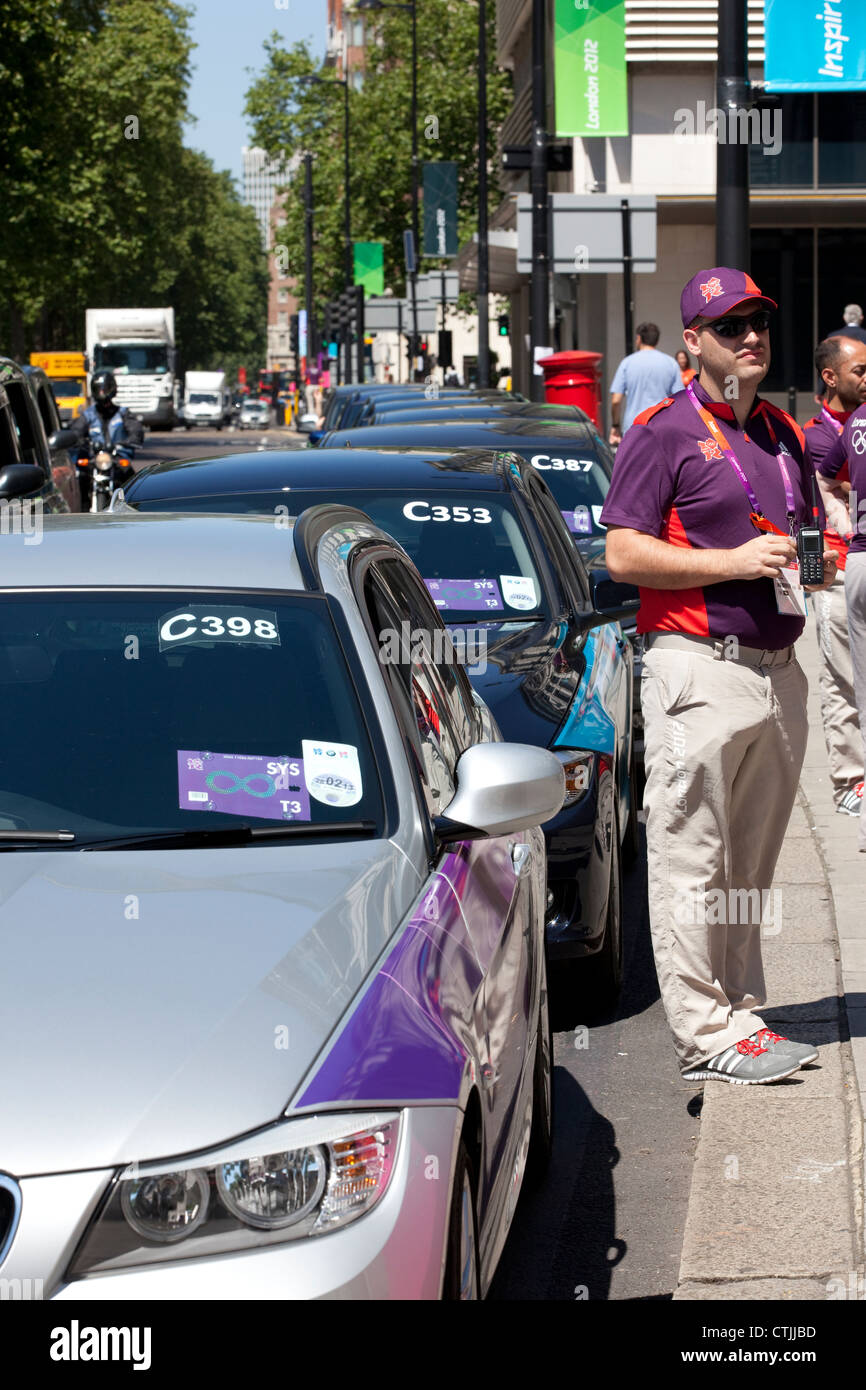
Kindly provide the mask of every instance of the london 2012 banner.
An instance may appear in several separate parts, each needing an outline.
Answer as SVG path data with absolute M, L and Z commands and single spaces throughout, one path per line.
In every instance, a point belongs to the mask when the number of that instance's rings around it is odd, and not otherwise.
M 866 90 L 866 0 L 765 0 L 765 81 L 767 90 L 777 92 Z
M 628 134 L 628 94 L 625 43 L 625 0 L 554 0 L 554 61 L 556 134 L 563 136 L 611 136 Z

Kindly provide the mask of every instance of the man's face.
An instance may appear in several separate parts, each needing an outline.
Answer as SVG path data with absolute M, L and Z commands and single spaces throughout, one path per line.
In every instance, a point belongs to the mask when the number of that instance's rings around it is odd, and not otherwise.
M 699 358 L 701 370 L 706 370 L 710 377 L 721 384 L 732 376 L 742 385 L 757 386 L 768 372 L 771 360 L 769 327 L 760 332 L 750 325 L 744 325 L 743 331 L 735 337 L 724 337 L 714 331 L 713 320 L 701 318 L 697 323 L 684 330 L 684 341 L 691 352 Z M 744 301 L 719 319 L 747 319 L 764 308 L 758 299 Z
M 825 368 L 822 374 L 832 396 L 837 395 L 844 410 L 854 410 L 866 400 L 866 346 L 855 339 L 847 339 L 842 337 L 836 340 L 840 343 L 840 354 L 836 368 Z

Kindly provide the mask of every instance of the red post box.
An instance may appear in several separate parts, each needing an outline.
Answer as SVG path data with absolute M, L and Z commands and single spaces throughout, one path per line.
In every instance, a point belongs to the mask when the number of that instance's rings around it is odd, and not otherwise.
M 575 350 L 555 353 L 539 360 L 545 379 L 545 398 L 547 402 L 576 405 L 584 410 L 597 427 L 601 428 L 601 368 L 602 354 L 590 351 Z

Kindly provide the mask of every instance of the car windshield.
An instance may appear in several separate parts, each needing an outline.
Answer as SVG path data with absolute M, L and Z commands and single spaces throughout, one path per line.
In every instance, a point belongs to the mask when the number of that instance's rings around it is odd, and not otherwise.
M 470 623 L 487 619 L 501 621 L 521 617 L 548 616 L 548 607 L 528 541 L 511 499 L 501 493 L 419 488 L 410 493 L 351 489 L 294 489 L 284 492 L 147 500 L 130 499 L 129 505 L 144 511 L 250 512 L 298 516 L 309 506 L 336 501 L 361 510 L 402 545 L 418 568 L 445 622 Z
M 67 830 L 75 834 L 70 850 L 121 837 L 252 828 L 257 832 L 293 829 L 292 834 L 339 833 L 341 823 L 382 825 L 381 789 L 357 694 L 324 599 L 317 596 L 184 591 L 132 596 L 128 593 L 5 597 L 0 610 L 0 699 L 9 727 L 23 734 L 4 739 L 0 753 L 0 851 L 8 848 L 14 832 Z M 39 720 L 55 721 L 63 710 L 61 737 L 23 736 Z
M 579 541 L 582 536 L 605 535 L 606 529 L 599 520 L 610 483 L 609 473 L 600 459 L 584 446 L 569 444 L 567 440 L 551 442 L 529 448 L 509 442 L 510 451 L 518 453 L 536 469 L 552 493 L 575 540 Z
M 80 396 L 84 394 L 83 382 L 75 379 L 53 379 L 50 384 L 53 395 L 57 398 L 76 396 Z
M 193 404 L 219 404 L 219 393 L 191 392 L 188 398 L 188 403 Z

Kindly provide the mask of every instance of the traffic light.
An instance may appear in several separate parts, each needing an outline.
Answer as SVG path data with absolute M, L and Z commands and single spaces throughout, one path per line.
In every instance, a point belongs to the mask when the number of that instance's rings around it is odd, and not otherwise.
M 509 316 L 506 314 L 498 316 L 498 332 L 500 337 L 508 337 L 510 330 Z
M 452 330 L 440 330 L 438 336 L 438 349 L 437 353 L 438 365 L 444 368 L 452 367 L 453 363 L 453 359 Z
M 290 316 L 290 345 L 291 353 L 297 366 L 299 355 L 299 315 L 296 313 Z

